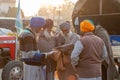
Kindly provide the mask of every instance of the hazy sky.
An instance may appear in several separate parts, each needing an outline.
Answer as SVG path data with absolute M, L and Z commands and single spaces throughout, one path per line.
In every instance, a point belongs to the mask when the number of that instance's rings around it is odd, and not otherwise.
M 63 3 L 63 0 L 20 0 L 21 4 L 20 2 L 21 6 L 20 4 L 22 11 L 23 9 L 23 11 L 26 17 L 27 16 L 32 16 L 36 14 L 39 9 L 41 5 L 49 5 L 50 4 L 55 6 L 59 5 Z M 17 4 L 16 2 L 16 8 L 18 4 L 18 0 L 16 0 Z M 76 2 L 78 0 L 71 0 L 72 2 Z

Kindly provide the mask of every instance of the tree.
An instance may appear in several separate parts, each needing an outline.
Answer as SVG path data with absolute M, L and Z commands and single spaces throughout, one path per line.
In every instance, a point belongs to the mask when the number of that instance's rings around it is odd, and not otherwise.
M 54 12 L 53 7 L 49 5 L 50 6 L 42 6 L 38 12 L 38 15 L 41 16 L 48 18 L 51 18 L 52 17 Z
M 62 10 L 61 11 L 61 15 L 63 16 L 64 20 L 71 20 L 72 12 L 74 6 L 74 2 L 73 4 L 70 0 L 64 0 L 64 4 L 61 6 Z
M 64 3 L 60 5 L 56 6 L 51 5 L 47 6 L 42 6 L 39 11 L 38 14 L 39 16 L 43 16 L 48 17 L 55 19 L 57 18 L 60 19 L 58 18 L 62 19 L 61 18 L 64 20 L 70 20 L 71 19 L 72 11 L 74 6 L 74 2 L 73 4 L 70 0 L 64 0 Z

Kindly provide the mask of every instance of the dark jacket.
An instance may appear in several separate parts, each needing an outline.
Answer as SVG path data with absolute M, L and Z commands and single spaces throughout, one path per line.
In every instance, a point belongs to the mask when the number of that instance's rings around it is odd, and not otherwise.
M 36 51 L 37 49 L 37 47 L 35 35 L 29 28 L 27 28 L 23 30 L 22 33 L 20 33 L 19 37 L 18 37 L 20 45 L 18 46 L 20 46 L 20 50 L 23 51 L 27 52 L 30 51 Z

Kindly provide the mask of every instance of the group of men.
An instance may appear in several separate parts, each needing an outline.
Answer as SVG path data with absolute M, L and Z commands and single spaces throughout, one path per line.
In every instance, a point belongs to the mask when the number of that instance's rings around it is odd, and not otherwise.
M 108 48 L 106 49 L 107 42 L 106 44 L 103 39 L 95 35 L 95 31 L 97 35 L 97 33 L 95 29 L 96 28 L 94 24 L 89 20 L 84 20 L 81 22 L 80 23 L 80 31 L 84 34 L 81 36 L 79 35 L 74 32 L 71 31 L 71 26 L 69 22 L 67 22 L 67 21 L 60 24 L 59 27 L 61 31 L 59 35 L 57 36 L 52 35 L 52 28 L 54 25 L 53 20 L 49 19 L 44 20 L 46 19 L 39 17 L 32 17 L 30 21 L 30 23 L 19 35 L 20 49 L 22 54 L 22 58 L 21 59 L 24 63 L 24 74 L 23 79 L 26 80 L 54 80 L 54 74 L 57 69 L 59 80 L 102 80 L 102 77 L 103 76 L 102 73 L 103 73 L 102 68 L 102 63 L 104 62 L 108 65 L 110 64 L 111 60 L 108 54 Z M 117 77 L 115 74 L 111 80 L 112 80 L 116 77 Z M 58 48 L 64 48 L 67 50 L 63 50 Z M 104 80 L 109 80 L 111 79 L 106 78 Z M 107 75 L 107 70 L 106 73 Z

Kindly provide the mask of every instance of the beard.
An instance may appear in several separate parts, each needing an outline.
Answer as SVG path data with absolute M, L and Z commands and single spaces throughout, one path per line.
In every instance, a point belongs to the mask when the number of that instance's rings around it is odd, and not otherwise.
M 43 33 L 46 38 L 49 39 L 52 37 L 51 32 L 49 32 L 46 28 Z
M 68 33 L 64 34 L 63 35 L 64 38 L 69 38 L 70 34 Z
M 68 33 L 64 34 L 62 34 L 65 40 L 65 44 L 66 43 L 70 42 L 70 38 L 72 33 L 70 30 Z

